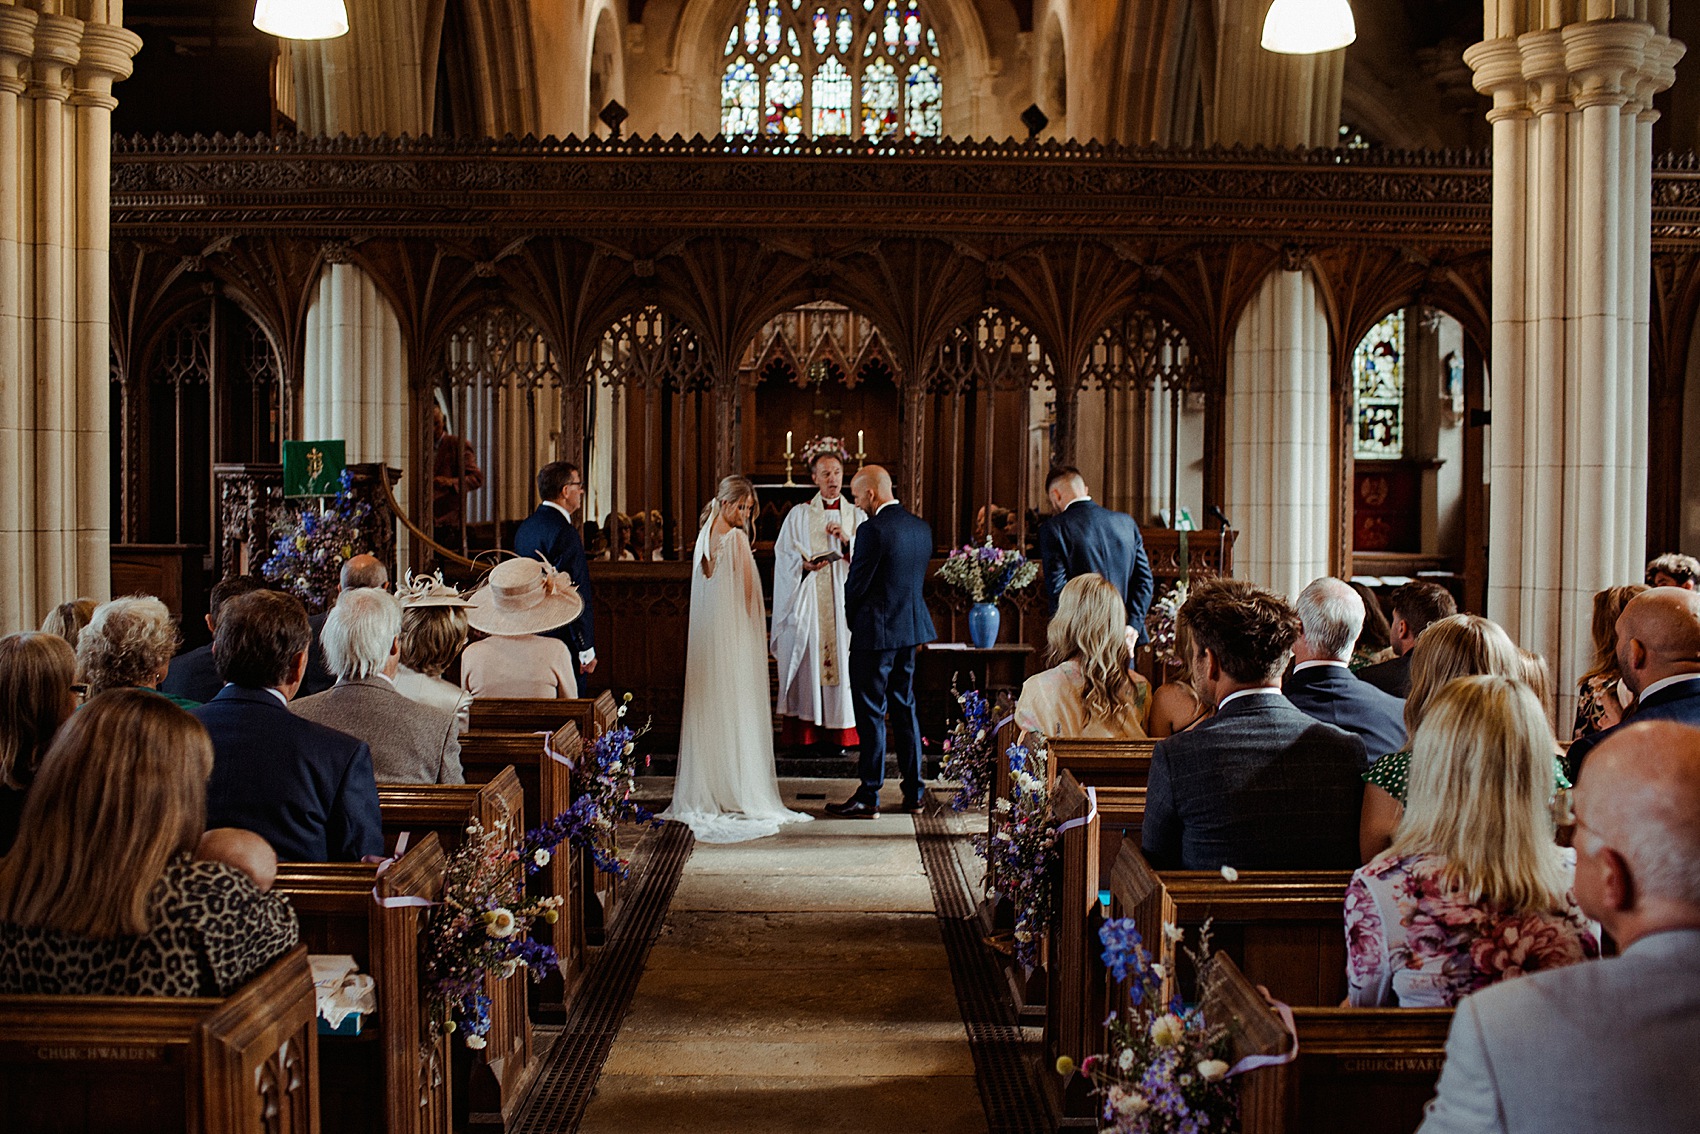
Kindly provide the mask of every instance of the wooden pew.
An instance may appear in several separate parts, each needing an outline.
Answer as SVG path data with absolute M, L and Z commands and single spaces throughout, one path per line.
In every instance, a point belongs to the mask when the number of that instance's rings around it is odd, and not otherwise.
M 328 1134 L 380 1131 L 390 1134 L 446 1134 L 452 1124 L 447 1037 L 427 1049 L 421 1009 L 420 936 L 428 910 L 413 906 L 384 907 L 374 897 L 414 897 L 436 902 L 443 894 L 444 854 L 436 835 L 428 834 L 381 874 L 373 864 L 281 864 L 274 891 L 290 898 L 300 919 L 302 939 L 311 953 L 353 955 L 360 971 L 373 976 L 379 1010 L 359 1037 L 322 1037 L 320 1072 L 321 1128 Z
M 1107 1049 L 1103 1020 L 1107 1013 L 1107 973 L 1102 964 L 1098 930 L 1102 922 L 1099 894 L 1099 822 L 1086 791 L 1069 771 L 1059 777 L 1052 795 L 1053 814 L 1061 827 L 1076 821 L 1080 824 L 1060 833 L 1056 849 L 1062 868 L 1054 903 L 1055 919 L 1050 938 L 1046 1010 L 1044 1067 L 1053 1067 L 1060 1055 L 1079 1061 L 1085 1056 Z M 1085 1077 L 1044 1074 L 1040 1076 L 1055 1127 L 1059 1129 L 1096 1129 L 1098 1104 Z
M 1042 948 L 1040 966 L 1030 975 L 1011 956 L 1000 954 L 1013 1005 L 1023 1024 L 1042 1027 L 1045 1019 L 1046 976 Z M 1013 708 L 994 733 L 994 760 L 995 777 L 991 789 L 987 839 L 996 829 L 992 820 L 997 799 L 1010 797 L 1012 782 L 1007 753 L 1010 746 L 1019 740 L 1022 731 L 1013 721 Z M 1008 900 L 1000 899 L 982 904 L 978 912 L 984 930 L 989 934 L 1007 934 L 1013 930 L 1013 910 Z M 987 861 L 986 884 L 989 891 L 996 892 L 997 880 L 995 866 Z
M 485 1049 L 460 1057 L 464 1048 L 453 1044 L 457 1111 L 464 1104 L 471 1128 L 507 1129 L 539 1070 L 527 1008 L 527 976 L 520 973 L 506 980 L 489 977 L 485 993 L 491 998 L 490 1028 Z M 392 852 L 403 831 L 414 841 L 431 832 L 449 853 L 464 845 L 468 823 L 476 819 L 488 832 L 501 822 L 507 825 L 507 845 L 514 850 L 522 847 L 525 829 L 522 791 L 516 771 L 508 765 L 486 783 L 462 785 L 379 785 L 379 800 L 386 845 Z
M 510 769 L 517 775 L 523 798 L 523 827 L 538 827 L 569 808 L 573 797 L 572 770 L 546 754 L 542 737 L 527 733 L 479 734 L 471 731 L 462 737 L 461 763 L 468 784 L 489 783 Z M 547 868 L 532 877 L 532 893 L 560 895 L 564 900 L 556 925 L 537 927 L 536 938 L 556 949 L 560 964 L 558 975 L 540 983 L 526 983 L 533 1022 L 557 1024 L 565 1021 L 568 1004 L 582 974 L 585 942 L 586 870 L 585 856 L 578 849 L 556 854 Z M 575 762 L 581 755 L 580 732 L 569 722 L 549 738 L 552 749 Z
M 1434 1094 L 1453 1013 L 1451 1009 L 1296 1007 L 1291 1010 L 1299 1045 L 1295 1062 L 1250 1071 L 1241 1080 L 1241 1134 L 1331 1134 L 1348 1129 L 1356 1134 L 1412 1134 L 1421 1123 L 1424 1105 Z M 1206 1017 L 1214 1022 L 1230 1021 L 1237 1048 L 1242 1031 L 1264 1034 L 1281 1029 L 1275 1012 L 1229 960 L 1218 969 L 1215 986 L 1203 1005 Z M 1253 1050 L 1285 1050 L 1285 1039 L 1278 1048 L 1254 1043 Z
M 617 719 L 617 705 L 611 693 L 604 691 L 593 698 L 560 699 L 475 698 L 471 706 L 469 731 L 482 733 L 553 732 L 566 723 L 577 724 L 580 736 L 590 738 L 613 726 Z
M 297 946 L 227 998 L 36 996 L 0 996 L 0 1127 L 12 1134 L 99 1134 L 120 1129 L 128 1134 L 318 1134 L 318 1043 L 314 989 L 305 946 Z
M 618 706 L 611 692 L 603 691 L 593 698 L 565 699 L 514 699 L 500 698 L 475 699 L 471 710 L 470 731 L 488 733 L 553 733 L 569 722 L 577 726 L 579 736 L 588 744 L 618 722 Z M 581 923 L 584 940 L 591 944 L 600 944 L 613 921 L 619 898 L 619 879 L 589 869 L 586 875 L 589 885 Z
M 1065 771 L 1071 771 L 1082 785 L 1096 788 L 1103 834 L 1100 873 L 1107 877 L 1112 872 L 1121 837 L 1129 837 L 1137 844 L 1141 837 L 1151 759 L 1156 740 L 1115 740 L 1057 737 L 1049 739 L 1049 773 L 1053 783 Z
M 1214 872 L 1154 872 L 1133 840 L 1123 839 L 1111 876 L 1112 916 L 1133 918 L 1148 948 L 1175 971 L 1173 947 L 1164 940 L 1161 927 L 1167 922 L 1183 929 L 1195 945 L 1197 928 L 1211 918 L 1213 945 L 1229 954 L 1251 980 L 1268 988 L 1273 996 L 1291 1005 L 1324 1006 L 1339 1004 L 1347 996 L 1343 898 L 1351 877 L 1350 871 L 1242 871 L 1233 883 Z

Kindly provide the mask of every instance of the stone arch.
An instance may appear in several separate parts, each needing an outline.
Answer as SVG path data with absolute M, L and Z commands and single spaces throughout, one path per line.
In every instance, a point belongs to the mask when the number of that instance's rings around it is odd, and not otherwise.
M 685 120 L 678 132 L 710 137 L 720 132 L 719 97 L 726 34 L 747 0 L 690 0 L 684 6 L 666 49 L 667 65 L 683 87 Z M 993 58 L 984 21 L 972 0 L 923 0 L 939 39 L 944 75 L 943 126 L 946 137 L 969 137 L 985 131 L 986 112 L 979 87 L 983 78 L 993 73 Z
M 1050 8 L 1045 21 L 1041 44 L 1035 59 L 1036 73 L 1034 102 L 1049 119 L 1048 136 L 1063 139 L 1069 138 L 1068 45 L 1062 5 Z
M 600 110 L 612 100 L 627 106 L 625 54 L 622 38 L 622 25 L 614 5 L 606 0 L 592 8 L 588 24 L 590 31 L 587 41 L 587 64 L 586 135 L 607 136 L 611 131 L 599 119 Z

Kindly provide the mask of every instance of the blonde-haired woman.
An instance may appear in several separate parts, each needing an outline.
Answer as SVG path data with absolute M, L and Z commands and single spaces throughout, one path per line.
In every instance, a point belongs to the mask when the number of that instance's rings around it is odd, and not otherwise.
M 67 642 L 74 650 L 77 646 L 81 632 L 88 624 L 99 604 L 94 599 L 84 597 L 63 602 L 51 610 L 43 620 L 39 631 L 58 636 Z
M 1345 905 L 1350 1001 L 1354 1006 L 1451 1007 L 1467 994 L 1506 978 L 1578 962 L 1600 955 L 1597 935 L 1572 895 L 1575 851 L 1557 846 L 1550 802 L 1555 790 L 1550 727 L 1533 693 L 1520 680 L 1499 676 L 1473 676 L 1452 680 L 1432 699 L 1415 740 L 1406 813 L 1391 847 L 1353 874 Z
M 1403 713 L 1407 731 L 1407 748 L 1381 757 L 1364 775 L 1366 783 L 1360 822 L 1360 853 L 1365 862 L 1389 846 L 1403 813 L 1411 754 L 1409 743 L 1422 723 L 1428 702 L 1450 681 L 1465 676 L 1489 674 L 1519 679 L 1525 671 L 1517 647 L 1498 624 L 1478 615 L 1460 614 L 1438 620 L 1425 629 L 1411 650 L 1411 685 Z
M 28 632 L 0 637 L 0 856 L 8 852 L 15 839 L 24 803 L 36 772 L 58 729 L 76 709 L 74 650 L 57 634 Z
M 785 808 L 779 793 L 772 746 L 772 710 L 768 694 L 766 621 L 762 590 L 751 547 L 750 525 L 758 502 L 753 484 L 741 475 L 722 479 L 715 497 L 705 509 L 693 556 L 689 622 L 678 765 L 672 802 L 664 817 L 688 824 L 699 841 L 729 843 L 774 835 L 782 825 L 812 818 Z
M 1048 643 L 1052 667 L 1025 681 L 1016 708 L 1016 723 L 1027 732 L 1041 735 L 1114 739 L 1136 739 L 1146 737 L 1145 722 L 1151 695 L 1150 683 L 1132 670 L 1124 602 L 1115 587 L 1095 572 L 1071 578 L 1062 591 L 1048 629 Z
M 223 862 L 192 860 L 205 835 L 206 787 L 213 760 L 212 742 L 198 720 L 149 691 L 125 688 L 95 696 L 63 726 L 42 764 L 25 806 L 18 843 L 0 863 L 0 994 L 225 996 L 297 942 L 295 913 L 284 898 L 263 893 L 243 871 Z
M 432 575 L 407 575 L 397 595 L 402 605 L 402 624 L 399 638 L 400 665 L 394 681 L 396 690 L 415 702 L 455 713 L 458 733 L 467 733 L 473 694 L 441 677 L 466 647 L 469 639 L 468 602 L 455 588 L 444 581 L 440 571 Z
M 76 649 L 79 672 L 90 696 L 116 688 L 144 688 L 184 709 L 198 707 L 199 702 L 158 690 L 167 674 L 178 643 L 177 626 L 164 602 L 151 596 L 128 596 L 100 604 L 79 637 Z

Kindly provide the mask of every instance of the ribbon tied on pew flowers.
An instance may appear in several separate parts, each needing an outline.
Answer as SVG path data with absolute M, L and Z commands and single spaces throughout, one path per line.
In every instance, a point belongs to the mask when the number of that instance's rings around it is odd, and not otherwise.
M 1285 1053 L 1247 1055 L 1234 1062 L 1234 1021 L 1211 1016 L 1222 1002 L 1212 993 L 1228 977 L 1210 948 L 1210 921 L 1199 929 L 1197 950 L 1185 945 L 1183 930 L 1164 923 L 1165 944 L 1185 954 L 1197 975 L 1196 1002 L 1188 1005 L 1177 992 L 1165 1003 L 1162 992 L 1175 975 L 1148 953 L 1132 918 L 1113 918 L 1101 924 L 1102 961 L 1110 974 L 1126 991 L 1126 1012 L 1113 1011 L 1106 1021 L 1110 1042 L 1109 1053 L 1086 1056 L 1078 1065 L 1066 1055 L 1057 1060 L 1057 1071 L 1065 1076 L 1079 1073 L 1092 1083 L 1101 1101 L 1099 1130 L 1115 1134 L 1178 1134 L 1202 1131 L 1233 1131 L 1239 1129 L 1239 1094 L 1234 1078 L 1247 1071 L 1291 1061 L 1297 1054 L 1296 1039 Z M 1289 1036 L 1294 1034 L 1291 1012 L 1260 989 L 1266 1002 L 1277 1011 Z
M 649 756 L 637 756 L 637 742 L 649 729 L 648 723 L 636 730 L 623 723 L 633 696 L 627 691 L 617 711 L 615 727 L 603 731 L 590 746 L 585 758 L 576 762 L 554 749 L 549 734 L 542 734 L 546 756 L 571 768 L 577 794 L 571 805 L 542 826 L 527 833 L 528 844 L 555 846 L 564 841 L 587 852 L 598 870 L 623 879 L 629 876 L 630 864 L 619 852 L 619 826 L 623 821 L 650 827 L 661 827 L 661 821 L 633 800 L 637 770 L 648 765 Z
M 534 981 L 542 981 L 559 966 L 554 949 L 532 939 L 532 929 L 539 920 L 553 925 L 565 900 L 559 895 L 528 897 L 524 881 L 547 865 L 556 844 L 536 839 L 537 831 L 515 840 L 507 822 L 497 822 L 488 830 L 475 820 L 466 829 L 466 841 L 446 859 L 443 898 L 432 909 L 421 944 L 426 1048 L 431 1049 L 443 1033 L 459 1033 L 468 1049 L 483 1049 L 491 1025 L 487 978 L 506 980 L 525 970 Z

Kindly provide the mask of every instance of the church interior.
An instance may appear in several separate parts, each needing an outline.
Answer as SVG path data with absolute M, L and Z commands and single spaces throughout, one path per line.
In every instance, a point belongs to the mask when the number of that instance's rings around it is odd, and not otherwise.
M 522 541 L 545 466 L 567 461 L 595 641 L 574 696 L 473 700 L 458 743 L 465 784 L 377 785 L 386 846 L 370 863 L 274 863 L 302 944 L 235 993 L 159 1009 L 142 998 L 0 994 L 0 1082 L 32 1130 L 105 1130 L 145 1099 L 144 1130 L 441 1132 L 1162 1130 L 1128 1082 L 1079 1069 L 1093 1053 L 1133 1050 L 1104 1020 L 1144 1010 L 1109 957 L 1111 927 L 1136 927 L 1163 989 L 1216 1027 L 1238 1130 L 1415 1132 L 1446 1064 L 1454 1007 L 1349 1007 L 1342 897 L 1355 869 L 1222 872 L 1154 868 L 1139 846 L 1157 733 L 1132 741 L 1054 737 L 1032 803 L 1014 699 L 1047 666 L 1057 597 L 1040 582 L 995 597 L 989 639 L 977 599 L 938 573 L 953 551 L 990 547 L 1040 561 L 1059 468 L 1136 526 L 1157 607 L 1215 579 L 1245 580 L 1297 607 L 1313 579 L 1349 580 L 1386 609 L 1409 584 L 1432 583 L 1546 668 L 1534 695 L 1561 748 L 1600 668 L 1597 594 L 1640 582 L 1655 556 L 1700 556 L 1700 66 L 1700 4 L 1653 0 L 369 0 L 0 0 L 0 605 L 0 633 L 30 633 L 75 599 L 160 598 L 184 652 L 211 645 L 224 580 L 332 571 L 356 552 L 471 594 Z M 855 742 L 798 747 L 773 723 L 784 804 L 819 817 L 750 844 L 713 844 L 660 820 L 689 742 L 688 648 L 705 510 L 729 475 L 754 484 L 748 543 L 777 628 L 776 548 L 788 515 L 816 500 L 817 441 L 838 455 L 847 500 L 862 468 L 890 470 L 892 496 L 934 534 L 924 599 L 939 641 L 911 652 L 925 804 L 899 814 L 895 772 L 869 825 L 817 815 L 855 776 Z M 442 1029 L 421 967 L 475 827 L 517 847 L 597 791 L 597 767 L 625 769 L 606 832 L 535 854 L 536 936 L 559 962 L 531 980 L 510 960 L 483 977 L 471 1036 Z M 1030 880 L 995 845 L 1003 818 L 1033 804 L 1045 857 Z M 1154 641 L 1123 651 L 1145 690 L 1190 680 L 1189 655 Z M 347 956 L 377 1005 L 326 1019 L 323 960 Z M 993 777 L 964 809 L 950 806 L 968 741 Z M 1168 931 L 1212 928 L 1224 966 L 1185 960 Z M 341 550 L 306 567 L 317 524 Z M 1281 15 L 1306 45 L 1268 44 Z M 765 654 L 771 701 L 787 677 Z

